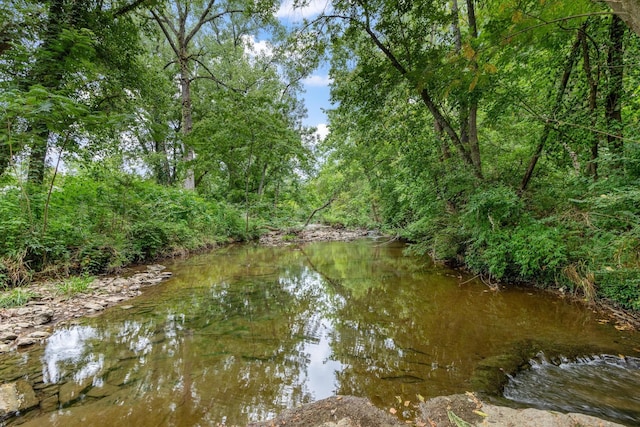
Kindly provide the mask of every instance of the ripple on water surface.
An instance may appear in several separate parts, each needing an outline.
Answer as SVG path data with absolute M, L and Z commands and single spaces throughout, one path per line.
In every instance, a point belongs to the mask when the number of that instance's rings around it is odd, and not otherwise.
M 174 276 L 127 303 L 132 308 L 111 307 L 98 317 L 79 319 L 77 325 L 59 326 L 46 344 L 23 352 L 0 356 L 0 384 L 23 379 L 37 392 L 42 405 L 7 422 L 25 426 L 75 426 L 110 427 L 114 425 L 156 426 L 189 426 L 244 425 L 296 406 L 336 394 L 366 397 L 385 410 L 392 408 L 409 420 L 419 399 L 472 391 L 472 376 L 480 364 L 489 360 L 499 361 L 528 342 L 560 343 L 571 349 L 590 347 L 577 353 L 638 355 L 640 336 L 634 331 L 619 331 L 609 324 L 599 324 L 597 314 L 585 307 L 532 289 L 509 288 L 493 293 L 482 282 L 430 263 L 426 258 L 403 255 L 404 245 L 367 240 L 272 248 L 243 245 L 227 247 L 168 265 Z M 574 390 L 570 410 L 583 412 L 608 404 L 612 396 L 636 393 L 639 380 L 636 367 L 603 357 L 580 361 L 602 377 L 595 385 L 579 386 L 589 379 L 573 374 L 545 390 L 553 401 L 557 389 Z M 564 375 L 571 371 L 573 361 L 539 362 L 532 370 L 516 377 L 514 381 L 531 382 L 541 390 L 544 380 L 524 375 L 555 370 Z M 640 407 L 637 397 L 617 404 L 625 416 L 637 417 Z M 621 384 L 624 378 L 627 392 L 610 389 L 611 384 Z
M 530 362 L 531 367 L 514 375 L 505 387 L 504 396 L 511 400 L 535 407 L 566 412 L 579 412 L 626 422 L 636 425 L 640 422 L 640 358 L 611 355 L 599 355 L 573 359 L 556 358 L 548 359 L 542 354 Z

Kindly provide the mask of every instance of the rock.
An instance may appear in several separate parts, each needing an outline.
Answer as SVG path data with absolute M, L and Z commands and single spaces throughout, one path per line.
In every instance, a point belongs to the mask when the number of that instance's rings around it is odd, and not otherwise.
M 358 427 L 357 425 L 353 423 L 351 419 L 347 417 L 340 420 L 336 423 L 332 422 L 326 422 L 320 425 L 319 427 Z
M 52 320 L 53 316 L 53 311 L 49 310 L 44 310 L 46 311 L 42 311 L 36 315 L 33 319 L 34 326 L 35 325 L 42 325 L 48 323 Z
M 38 405 L 39 401 L 36 396 L 34 391 L 28 382 L 23 380 L 19 380 L 15 383 L 18 394 L 20 398 L 20 405 L 19 410 L 22 411 L 32 408 Z
M 101 311 L 105 308 L 102 305 L 94 302 L 92 302 L 84 304 L 84 307 L 87 309 L 97 311 Z
M 148 265 L 147 267 L 147 271 L 151 273 L 158 273 L 167 268 L 163 265 L 157 264 L 154 265 Z
M 38 340 L 38 339 L 28 336 L 22 336 L 24 337 L 19 337 L 16 341 L 16 346 L 19 347 L 24 347 L 32 345 L 39 341 Z
M 17 310 L 16 315 L 20 316 L 24 316 L 30 314 L 32 310 L 31 308 L 27 307 L 22 307 Z
M 43 399 L 40 403 L 40 409 L 44 412 L 50 412 L 56 410 L 59 406 L 59 401 L 58 396 L 59 395 L 55 394 Z
M 38 330 L 32 332 L 27 335 L 19 337 L 16 339 L 15 343 L 17 347 L 24 347 L 32 345 L 40 341 L 45 338 L 49 337 L 51 334 L 47 331 Z
M 0 331 L 0 341 L 11 341 L 17 339 L 18 335 L 12 331 L 8 331 L 4 330 L 6 331 Z
M 58 396 L 60 405 L 63 406 L 69 405 L 82 397 L 83 393 L 87 392 L 90 387 L 91 387 L 93 379 L 92 378 L 88 378 L 78 383 L 74 381 L 70 381 L 61 385 Z
M 0 343 L 0 354 L 9 352 L 10 350 L 11 352 L 11 348 L 8 344 Z
M 0 419 L 17 412 L 27 410 L 38 405 L 39 403 L 31 386 L 25 380 L 19 380 L 13 383 L 5 384 L 0 385 Z
M 90 389 L 86 394 L 87 397 L 99 398 L 103 398 L 107 396 L 111 395 L 120 390 L 120 388 L 116 386 L 109 384 L 104 384 L 103 386 L 97 387 L 97 386 Z
M 489 404 L 481 401 L 473 394 L 469 393 L 465 395 L 439 396 L 420 404 L 421 422 L 434 427 L 449 427 L 457 425 L 451 421 L 452 417 L 462 420 L 472 426 L 514 427 L 623 427 L 621 425 L 583 414 L 567 414 L 530 408 L 524 409 L 516 409 Z
M 0 385 L 0 419 L 2 419 L 7 415 L 15 413 L 19 410 L 19 402 L 16 388 L 14 383 L 10 384 L 4 384 Z
M 45 331 L 35 331 L 31 333 L 27 336 L 36 339 L 43 339 L 49 337 L 51 334 L 49 332 Z
M 454 427 L 464 425 L 474 427 L 624 427 L 618 424 L 581 414 L 565 414 L 535 409 L 515 409 L 488 404 L 479 400 L 473 393 L 461 395 L 443 396 L 431 399 L 419 405 L 420 415 L 414 422 L 407 422 L 411 425 L 435 427 Z M 375 407 L 369 400 L 350 396 L 336 396 L 286 411 L 271 420 L 249 424 L 249 427 L 396 427 L 407 425 L 384 411 Z
M 249 424 L 250 427 L 270 427 L 274 426 L 299 427 L 354 427 L 358 426 L 375 427 L 399 427 L 405 425 L 396 418 L 384 411 L 374 406 L 367 399 L 350 396 L 335 396 L 286 411 L 272 420 Z

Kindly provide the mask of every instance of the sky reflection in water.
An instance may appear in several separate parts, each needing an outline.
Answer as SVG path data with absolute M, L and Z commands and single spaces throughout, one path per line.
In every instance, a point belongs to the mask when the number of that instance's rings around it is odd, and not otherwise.
M 596 315 L 584 307 L 530 290 L 514 290 L 492 293 L 482 284 L 429 264 L 425 259 L 402 256 L 402 245 L 364 241 L 352 243 L 319 243 L 297 248 L 230 247 L 170 265 L 175 277 L 133 301 L 133 309 L 112 308 L 99 317 L 58 329 L 43 349 L 28 353 L 26 364 L 37 362 L 32 369 L 21 365 L 19 369 L 41 370 L 44 383 L 60 385 L 46 390 L 61 396 L 81 396 L 68 408 L 50 413 L 26 415 L 28 425 L 82 426 L 91 418 L 91 425 L 182 426 L 228 424 L 244 425 L 249 421 L 263 419 L 291 407 L 336 394 L 351 394 L 368 398 L 385 409 L 405 401 L 418 402 L 418 395 L 426 397 L 470 391 L 470 378 L 476 364 L 485 358 L 503 353 L 521 341 L 533 339 L 579 346 L 586 344 L 620 353 L 633 352 L 640 341 L 636 333 L 616 331 L 611 325 L 598 324 Z

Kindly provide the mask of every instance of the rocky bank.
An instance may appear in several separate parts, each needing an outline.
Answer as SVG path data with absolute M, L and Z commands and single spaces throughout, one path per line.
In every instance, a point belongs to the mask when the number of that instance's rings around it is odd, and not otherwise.
M 129 276 L 117 276 L 97 278 L 89 285 L 87 291 L 73 295 L 61 294 L 56 281 L 49 281 L 30 285 L 29 289 L 36 295 L 25 306 L 16 308 L 8 308 L 0 309 L 0 353 L 14 350 L 32 345 L 45 339 L 51 334 L 54 326 L 60 322 L 84 316 L 89 316 L 98 314 L 108 307 L 118 304 L 141 294 L 143 288 L 155 285 L 171 277 L 171 273 L 163 271 L 165 267 L 161 265 L 148 265 L 145 271 L 138 272 Z
M 383 410 L 376 407 L 366 399 L 350 396 L 336 396 L 286 411 L 274 419 L 250 424 L 249 427 L 396 427 L 403 426 L 426 427 L 469 427 L 473 426 L 514 427 L 620 427 L 615 423 L 582 414 L 566 414 L 529 408 L 519 409 L 493 405 L 482 401 L 473 393 L 458 395 L 437 397 L 421 403 L 414 408 L 418 414 L 415 420 L 400 421 L 394 414 L 395 409 Z M 125 277 L 121 276 L 98 278 L 91 283 L 87 292 L 69 297 L 60 295 L 55 282 L 40 283 L 29 287 L 37 296 L 24 307 L 9 309 L 0 309 L 0 353 L 14 350 L 34 344 L 47 338 L 57 323 L 84 316 L 97 315 L 108 307 L 118 304 L 127 309 L 125 301 L 141 294 L 143 288 L 157 284 L 171 276 L 162 265 L 150 265 L 143 271 Z M 54 409 L 58 406 L 78 399 L 83 393 L 82 385 L 70 385 L 69 390 L 60 390 L 52 402 L 40 401 L 31 385 L 22 378 L 0 385 L 0 422 L 16 413 L 25 411 L 35 407 Z M 320 226 L 311 226 L 301 230 L 275 231 L 265 234 L 259 241 L 265 245 L 277 245 L 303 243 L 312 241 L 349 240 L 372 236 L 372 232 L 367 230 L 349 230 Z
M 287 411 L 272 420 L 250 424 L 249 427 L 398 427 L 404 426 L 423 427 L 578 427 L 623 427 L 622 425 L 587 415 L 571 413 L 566 414 L 529 408 L 525 409 L 516 409 L 489 404 L 482 401 L 473 393 L 432 398 L 418 405 L 418 415 L 415 420 L 401 421 L 390 413 L 375 407 L 366 399 L 350 396 L 336 396 L 322 400 Z

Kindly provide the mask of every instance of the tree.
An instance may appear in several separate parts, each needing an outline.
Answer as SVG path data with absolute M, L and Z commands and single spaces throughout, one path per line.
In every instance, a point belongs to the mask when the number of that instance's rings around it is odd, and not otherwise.
M 245 38 L 237 42 L 225 38 L 208 41 L 210 51 L 217 51 L 222 59 L 210 65 L 210 71 L 224 80 L 233 90 L 216 90 L 217 83 L 209 79 L 199 79 L 194 85 L 195 92 L 199 94 L 194 103 L 194 114 L 198 117 L 189 141 L 196 151 L 195 174 L 198 185 L 207 184 L 200 190 L 209 194 L 225 195 L 226 199 L 235 203 L 243 203 L 248 212 L 254 205 L 277 205 L 278 192 L 289 179 L 296 180 L 296 174 L 306 170 L 310 155 L 308 148 L 303 143 L 304 130 L 301 126 L 302 105 L 296 98 L 296 82 L 283 83 L 282 64 L 274 46 L 262 54 L 252 51 L 250 38 Z
M 13 90 L 12 95 L 34 100 L 27 95 L 41 87 L 53 100 L 63 96 L 73 103 L 80 103 L 92 110 L 106 110 L 114 105 L 114 101 L 123 96 L 122 86 L 135 80 L 136 70 L 135 57 L 138 29 L 133 23 L 130 13 L 143 2 L 139 1 L 129 2 L 115 1 L 94 3 L 83 1 L 50 0 L 41 7 L 39 3 L 28 1 L 19 2 L 10 22 L 2 29 L 7 47 L 3 48 L 2 83 L 4 90 Z M 10 132 L 21 132 L 28 143 L 28 180 L 37 187 L 43 182 L 48 151 L 52 145 L 67 138 L 62 136 L 67 130 L 52 129 L 47 114 L 52 104 L 44 97 L 38 114 L 30 114 L 28 122 L 13 122 Z M 67 121 L 66 128 L 74 134 L 82 127 L 81 123 Z M 8 152 L 5 144 L 0 157 L 0 167 L 6 168 Z M 23 151 L 23 146 L 13 146 L 11 155 Z
M 388 0 L 355 4 L 338 2 L 334 6 L 334 13 L 323 18 L 320 23 L 330 20 L 331 34 L 342 33 L 342 38 L 334 46 L 334 72 L 336 76 L 350 69 L 354 53 L 358 62 L 354 72 L 369 80 L 387 81 L 391 85 L 406 84 L 411 94 L 406 101 L 419 99 L 428 109 L 437 124 L 462 161 L 478 179 L 483 177 L 477 129 L 477 107 L 482 93 L 481 86 L 493 69 L 477 51 L 478 26 L 474 1 L 467 1 L 465 7 L 459 7 L 457 1 L 430 1 L 410 4 Z M 349 95 L 362 97 L 372 95 L 369 91 Z M 465 21 L 459 18 L 461 12 L 465 13 Z
M 621 19 L 634 31 L 640 36 L 640 0 L 605 0 L 606 2 Z
M 266 16 L 273 6 L 271 3 L 259 4 L 260 9 L 254 9 L 253 3 L 246 3 L 230 1 L 217 3 L 213 0 L 209 0 L 202 2 L 194 2 L 183 0 L 176 0 L 168 3 L 166 7 L 159 6 L 150 8 L 150 13 L 159 26 L 173 53 L 173 63 L 177 66 L 180 85 L 180 95 L 182 116 L 181 121 L 181 131 L 185 141 L 193 128 L 193 116 L 192 83 L 199 78 L 210 79 L 220 86 L 234 90 L 210 71 L 208 63 L 216 59 L 207 57 L 207 53 L 198 37 L 207 32 L 215 33 L 217 27 L 222 27 L 232 15 L 243 14 L 251 18 L 252 14 L 258 18 L 258 12 Z M 187 170 L 183 186 L 187 189 L 195 189 L 196 182 L 192 163 L 195 158 L 194 149 L 183 141 L 183 158 L 187 165 Z M 246 33 L 235 34 L 239 37 Z

